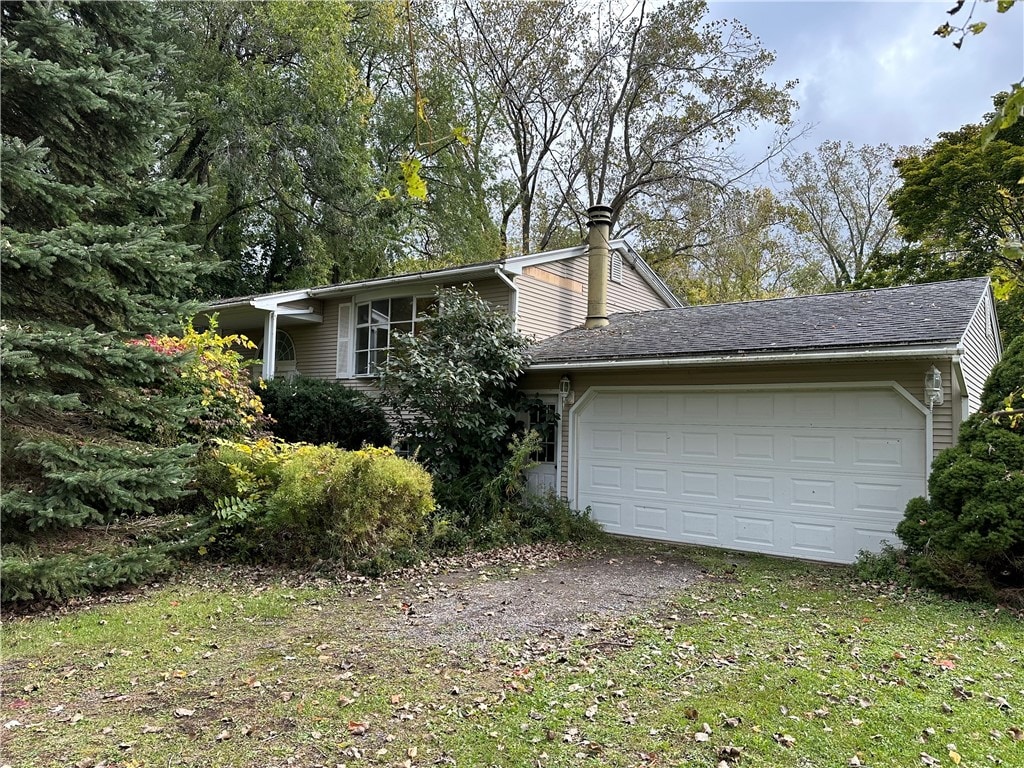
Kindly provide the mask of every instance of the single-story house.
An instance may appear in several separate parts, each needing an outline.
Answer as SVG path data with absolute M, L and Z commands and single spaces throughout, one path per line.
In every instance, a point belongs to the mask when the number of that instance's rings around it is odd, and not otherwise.
M 411 331 L 437 286 L 472 284 L 478 292 L 513 315 L 519 329 L 537 340 L 522 387 L 548 404 L 528 416 L 546 438 L 541 460 L 531 473 L 531 486 L 551 488 L 617 534 L 838 562 L 852 562 L 860 550 L 877 550 L 893 533 L 909 498 L 926 494 L 928 470 L 936 452 L 954 444 L 960 423 L 979 406 L 982 385 L 1002 352 L 991 288 L 986 278 L 873 290 L 696 307 L 683 306 L 626 242 L 608 239 L 608 208 L 593 208 L 587 245 L 446 270 L 214 302 L 223 328 L 248 332 L 255 340 L 277 336 L 276 355 L 263 350 L 265 376 L 292 370 L 372 390 L 375 364 L 386 356 L 391 331 Z

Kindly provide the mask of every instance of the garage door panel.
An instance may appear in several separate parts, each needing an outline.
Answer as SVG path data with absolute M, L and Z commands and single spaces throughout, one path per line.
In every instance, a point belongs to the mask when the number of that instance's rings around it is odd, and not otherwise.
M 634 526 L 637 530 L 649 533 L 661 534 L 660 538 L 664 538 L 664 534 L 668 534 L 668 509 L 664 506 L 655 506 L 643 504 L 635 504 L 633 508 Z
M 662 430 L 653 431 L 643 430 L 632 430 L 632 443 L 637 454 L 643 454 L 654 457 L 667 457 L 669 453 L 669 442 L 670 438 L 668 433 Z
M 775 435 L 764 433 L 755 434 L 747 433 L 735 433 L 733 441 L 733 458 L 745 462 L 752 462 L 773 463 L 775 459 Z
M 758 517 L 746 515 L 737 515 L 732 518 L 734 532 L 732 538 L 734 542 L 761 549 L 773 549 L 775 545 L 775 521 L 768 517 Z
M 792 538 L 791 545 L 792 549 L 809 557 L 824 556 L 835 556 L 836 552 L 837 529 L 835 525 L 818 523 L 792 522 L 790 528 Z
M 713 513 L 683 508 L 681 512 L 680 520 L 679 541 L 700 541 L 713 544 L 719 543 L 718 527 L 721 516 Z
M 775 478 L 771 476 L 737 474 L 732 477 L 733 484 L 732 499 L 737 502 L 759 505 L 774 505 L 776 501 L 776 487 Z
M 854 482 L 854 511 L 865 514 L 902 515 L 906 505 L 906 495 L 914 489 L 907 488 L 907 483 L 888 483 Z
M 881 541 L 895 539 L 893 531 L 909 499 L 924 492 L 926 467 L 924 416 L 892 390 L 851 390 L 820 392 L 774 390 L 751 393 L 696 392 L 602 393 L 577 416 L 577 503 L 591 507 L 595 518 L 611 532 L 842 562 L 852 561 L 860 549 L 877 549 Z M 590 405 L 600 401 L 602 417 Z

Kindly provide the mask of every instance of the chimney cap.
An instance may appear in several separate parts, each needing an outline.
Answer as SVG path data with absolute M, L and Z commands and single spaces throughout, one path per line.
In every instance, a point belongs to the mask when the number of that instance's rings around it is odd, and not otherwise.
M 588 217 L 587 226 L 606 224 L 611 224 L 613 208 L 607 205 L 599 204 L 591 206 L 587 210 Z

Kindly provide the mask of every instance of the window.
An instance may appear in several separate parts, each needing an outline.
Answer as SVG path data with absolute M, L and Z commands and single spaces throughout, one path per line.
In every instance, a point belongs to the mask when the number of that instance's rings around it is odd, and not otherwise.
M 294 365 L 296 358 L 295 348 L 292 340 L 288 334 L 279 330 L 276 339 L 276 360 L 278 364 L 285 363 L 290 363 Z
M 286 332 L 278 330 L 276 335 L 274 377 L 283 376 L 287 378 L 297 376 L 297 360 L 295 347 L 291 338 Z M 255 367 L 251 369 L 253 381 L 257 380 L 262 373 L 262 368 Z M 262 341 L 257 350 L 257 358 L 265 358 L 265 347 Z
M 555 405 L 548 403 L 538 403 L 530 408 L 526 425 L 527 431 L 532 430 L 538 432 L 541 438 L 541 445 L 537 452 L 531 457 L 536 461 L 542 463 L 556 463 L 556 432 L 558 424 L 558 418 Z
M 419 330 L 419 325 L 436 300 L 432 297 L 399 297 L 374 300 L 356 305 L 355 375 L 374 375 L 379 365 L 386 361 L 393 334 L 398 333 L 416 334 Z

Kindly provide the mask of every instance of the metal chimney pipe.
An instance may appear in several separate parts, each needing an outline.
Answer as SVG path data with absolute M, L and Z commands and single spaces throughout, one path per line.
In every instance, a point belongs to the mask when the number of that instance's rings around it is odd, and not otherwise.
M 588 286 L 587 290 L 588 302 L 587 316 L 584 328 L 589 329 L 598 328 L 608 325 L 607 312 L 607 294 L 609 278 L 610 236 L 610 229 L 612 218 L 612 207 L 604 205 L 596 205 L 589 208 L 587 224 L 588 228 Z

